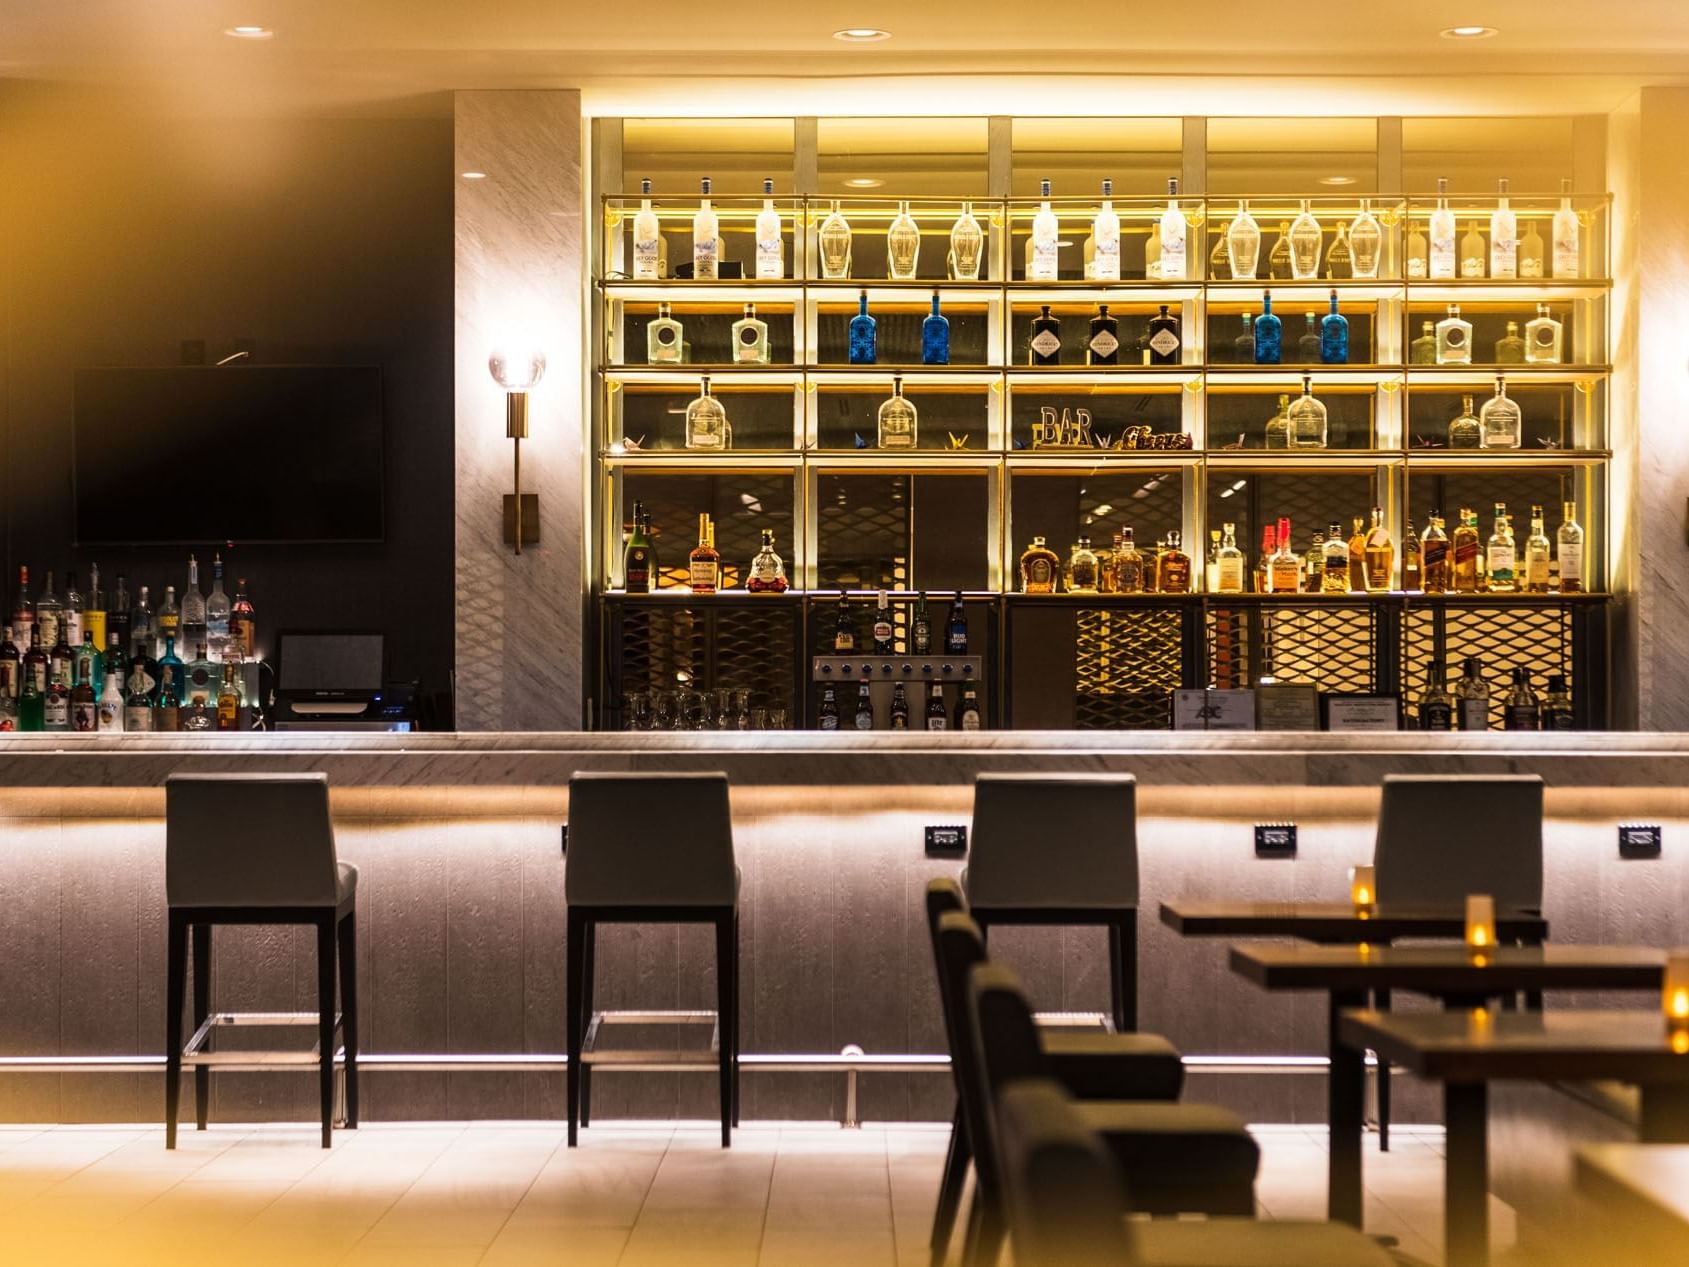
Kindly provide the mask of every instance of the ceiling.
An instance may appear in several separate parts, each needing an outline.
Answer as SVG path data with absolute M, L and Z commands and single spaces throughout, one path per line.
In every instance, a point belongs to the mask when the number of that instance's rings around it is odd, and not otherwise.
M 1021 0 L 913 4 L 868 0 L 841 6 L 830 19 L 808 5 L 742 7 L 648 0 L 636 6 L 525 0 L 0 0 L 0 76 L 152 88 L 181 103 L 220 110 L 385 108 L 448 89 L 580 86 L 590 113 L 785 113 L 1248 114 L 1257 108 L 1285 113 L 1485 113 L 1608 110 L 1642 83 L 1689 82 L 1689 3 L 1680 0 L 1396 0 L 1323 8 L 1243 0 L 1055 11 Z M 845 24 L 887 27 L 894 38 L 865 46 L 840 43 L 830 32 Z M 1472 41 L 1444 40 L 1437 32 L 1458 23 L 1495 26 L 1499 37 Z M 272 26 L 270 41 L 240 41 L 221 33 L 235 23 Z

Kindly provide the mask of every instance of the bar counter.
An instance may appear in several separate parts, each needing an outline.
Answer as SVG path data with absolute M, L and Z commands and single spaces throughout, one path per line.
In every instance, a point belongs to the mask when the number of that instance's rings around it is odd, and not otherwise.
M 1546 909 L 1555 942 L 1688 943 L 1689 736 L 1676 734 L 1385 735 L 1018 732 L 928 735 L 698 732 L 356 735 L 7 736 L 0 753 L 0 1121 L 157 1120 L 164 992 L 163 781 L 173 771 L 324 770 L 330 777 L 340 853 L 357 865 L 366 1116 L 408 1119 L 562 1117 L 563 849 L 568 777 L 577 770 L 724 770 L 732 781 L 742 892 L 742 1037 L 748 1054 L 791 1059 L 745 1073 L 745 1115 L 835 1120 L 846 1115 L 847 1080 L 823 1064 L 851 1046 L 892 1062 L 944 1051 L 920 896 L 929 877 L 956 872 L 962 860 L 924 854 L 924 825 L 967 823 L 974 775 L 982 771 L 1114 771 L 1138 776 L 1142 868 L 1140 1022 L 1194 1055 L 1189 1094 L 1223 1100 L 1258 1121 L 1321 1121 L 1324 1081 L 1281 1073 L 1322 1067 L 1324 1003 L 1318 996 L 1266 996 L 1228 972 L 1224 944 L 1182 940 L 1155 917 L 1162 899 L 1342 899 L 1349 865 L 1370 860 L 1379 783 L 1385 773 L 1536 772 L 1546 778 Z M 704 930 L 641 927 L 606 930 L 600 947 L 598 998 L 606 1009 L 710 1007 L 714 960 Z M 219 930 L 214 1005 L 243 1011 L 313 1007 L 314 953 L 308 932 L 286 929 Z M 995 940 L 1043 1008 L 1101 1010 L 1108 998 L 1100 932 L 1004 929 Z M 714 1079 L 706 1074 L 609 1073 L 596 1082 L 594 1116 L 713 1116 Z M 309 1076 L 229 1074 L 214 1079 L 214 1117 L 313 1116 Z M 949 1083 L 929 1071 L 864 1075 L 856 1111 L 869 1120 L 948 1117 Z M 1618 824 L 1660 824 L 1665 846 L 1658 859 L 1620 859 Z M 1295 858 L 1256 857 L 1252 825 L 1293 821 L 1300 833 Z M 1398 1116 L 1433 1106 L 1404 1085 Z

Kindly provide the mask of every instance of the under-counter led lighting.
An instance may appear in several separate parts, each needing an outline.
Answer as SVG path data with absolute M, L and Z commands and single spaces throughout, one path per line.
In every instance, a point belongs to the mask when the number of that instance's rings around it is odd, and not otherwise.
M 224 32 L 229 37 L 248 40 L 266 40 L 272 38 L 274 33 L 270 28 L 254 25 L 239 25 L 230 28 L 226 28 Z
M 463 179 L 473 181 L 487 179 L 487 174 L 480 171 L 471 170 L 460 173 Z
M 1320 178 L 1318 183 L 1328 186 L 1346 186 L 1356 183 L 1356 178 L 1344 175 L 1333 175 Z
M 870 177 L 847 178 L 843 183 L 848 187 L 859 188 L 875 188 L 883 185 L 883 180 Z
M 1493 37 L 1499 34 L 1498 28 L 1478 25 L 1463 25 L 1444 29 L 1440 33 L 1443 38 L 1452 39 L 1481 39 Z
M 885 40 L 890 38 L 890 32 L 875 28 L 847 28 L 833 33 L 833 38 L 847 42 L 876 42 Z

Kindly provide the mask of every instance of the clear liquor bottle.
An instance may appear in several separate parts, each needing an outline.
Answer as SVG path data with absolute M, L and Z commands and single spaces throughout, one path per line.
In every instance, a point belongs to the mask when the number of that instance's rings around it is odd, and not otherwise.
M 154 716 L 153 703 L 145 674 L 140 665 L 133 665 L 130 670 L 127 693 L 124 700 L 123 729 L 127 732 L 147 733 L 154 729 Z
M 731 429 L 723 406 L 717 398 L 711 394 L 710 379 L 704 376 L 700 381 L 700 395 L 688 404 L 685 415 L 685 448 L 712 451 L 724 451 L 731 448 Z
M 1090 321 L 1090 336 L 1087 343 L 1087 363 L 1093 365 L 1114 365 L 1118 363 L 1118 320 L 1110 315 L 1107 304 L 1099 304 L 1096 313 Z
M 1537 316 L 1526 324 L 1524 338 L 1526 362 L 1536 364 L 1559 364 L 1562 358 L 1563 324 L 1553 316 L 1548 304 L 1538 303 Z
M 1311 211 L 1310 199 L 1302 199 L 1300 212 L 1290 226 L 1290 262 L 1292 278 L 1296 280 L 1310 280 L 1318 277 L 1323 239 L 1323 230 Z
M 1057 592 L 1057 584 L 1060 573 L 1060 561 L 1054 551 L 1049 549 L 1044 536 L 1034 536 L 1030 545 L 1022 553 L 1019 560 L 1019 568 L 1022 592 L 1028 594 L 1052 594 Z
M 902 376 L 893 376 L 893 394 L 880 405 L 877 414 L 877 444 L 880 449 L 912 450 L 917 447 L 918 412 L 913 403 L 904 396 Z
M 781 216 L 773 201 L 774 181 L 766 178 L 763 182 L 764 201 L 755 223 L 755 273 L 758 280 L 782 280 L 785 276 L 784 242 Z
M 1506 395 L 1505 379 L 1499 375 L 1496 380 L 1495 393 L 1480 410 L 1479 416 L 1482 435 L 1482 448 L 1520 448 L 1522 439 L 1522 416 L 1518 405 Z
M 1527 219 L 1525 233 L 1520 242 L 1518 257 L 1518 268 L 1519 276 L 1524 279 L 1543 279 L 1546 275 L 1544 242 L 1538 230 L 1535 219 Z
M 877 362 L 877 321 L 868 311 L 868 294 L 865 289 L 859 292 L 859 307 L 857 315 L 850 320 L 848 335 L 848 359 L 851 364 L 871 365 Z
M 1187 222 L 1178 202 L 1179 187 L 1177 178 L 1168 178 L 1168 203 L 1160 219 L 1160 277 L 1165 280 L 1186 280 L 1186 263 Z
M 1287 449 L 1292 447 L 1288 394 L 1281 394 L 1278 399 L 1277 411 L 1266 423 L 1264 431 L 1264 448 L 1269 449 Z
M 167 585 L 165 599 L 158 609 L 155 619 L 156 635 L 159 644 L 166 645 L 171 639 L 179 642 L 181 630 L 180 612 L 174 585 Z
M 197 558 L 190 553 L 188 584 L 181 597 L 180 626 L 181 635 L 185 646 L 196 647 L 208 640 L 206 606 L 204 596 L 200 589 Z
M 1254 326 L 1255 314 L 1245 312 L 1241 317 L 1242 330 L 1233 340 L 1233 361 L 1238 364 L 1254 364 L 1255 345 Z
M 50 672 L 47 688 L 43 698 L 42 712 L 43 720 L 42 729 L 48 732 L 68 732 L 71 728 L 71 688 L 62 674 Z
M 1427 319 L 1422 322 L 1420 336 L 1414 339 L 1410 347 L 1410 364 L 1436 364 L 1437 342 L 1435 335 L 1433 322 Z
M 1544 594 L 1549 593 L 1552 555 L 1552 545 L 1546 533 L 1543 509 L 1541 505 L 1531 505 L 1531 530 L 1524 547 L 1523 576 L 1525 593 Z
M 1437 203 L 1429 219 L 1428 277 L 1433 280 L 1451 280 L 1457 275 L 1456 220 L 1448 202 L 1448 180 L 1440 177 L 1437 182 L 1438 188 Z
M 1456 683 L 1457 712 L 1460 729 L 1464 731 L 1486 732 L 1489 727 L 1489 688 L 1483 677 L 1483 660 L 1478 657 L 1469 657 L 1464 661 L 1463 675 Z
M 1417 711 L 1418 729 L 1433 731 L 1450 731 L 1454 728 L 1455 702 L 1446 689 L 1443 665 L 1438 660 L 1427 660 L 1425 667 L 1425 685 L 1421 693 Z
M 157 656 L 159 645 L 154 612 L 149 599 L 149 587 L 144 585 L 139 588 L 137 602 L 131 614 L 131 654 L 152 659 Z
M 1332 244 L 1326 255 L 1326 276 L 1333 280 L 1353 278 L 1353 251 L 1350 243 L 1348 222 L 1340 221 Z
M 1093 220 L 1091 236 L 1092 254 L 1089 270 L 1091 278 L 1098 281 L 1120 281 L 1120 232 L 1119 217 L 1112 205 L 1113 181 L 1106 178 L 1102 183 L 1102 203 Z
M 1277 236 L 1268 256 L 1268 275 L 1271 280 L 1287 280 L 1292 277 L 1290 236 L 1290 222 L 1280 221 Z
M 750 566 L 747 582 L 747 590 L 752 593 L 779 594 L 787 591 L 789 584 L 781 557 L 775 550 L 774 530 L 765 528 L 761 530 L 761 545 Z
M 1466 233 L 1462 236 L 1460 246 L 1460 276 L 1464 279 L 1481 279 L 1485 277 L 1485 243 L 1476 221 L 1468 222 Z
M 1516 213 L 1512 210 L 1509 200 L 1509 180 L 1501 177 L 1498 181 L 1498 202 L 1490 217 L 1490 276 L 1495 279 L 1510 280 L 1519 276 L 1518 260 L 1519 248 Z
M 1458 304 L 1449 304 L 1446 317 L 1436 323 L 1436 364 L 1471 364 L 1471 323 L 1461 318 Z
M 1487 543 L 1485 567 L 1485 588 L 1491 593 L 1509 593 L 1517 591 L 1515 542 L 1504 503 L 1497 502 L 1492 531 Z
M 1310 310 L 1304 313 L 1304 328 L 1297 342 L 1297 361 L 1301 363 L 1316 363 L 1320 360 L 1321 342 L 1316 312 Z
M 1404 245 L 1405 271 L 1407 278 L 1411 280 L 1422 280 L 1428 278 L 1429 250 L 1428 239 L 1416 220 L 1409 223 Z
M 1302 396 L 1289 406 L 1288 413 L 1291 447 L 1298 449 L 1323 449 L 1327 447 L 1328 427 L 1328 412 L 1326 406 L 1313 396 L 1311 389 L 1311 376 L 1303 375 Z
M 956 280 L 978 280 L 983 255 L 984 235 L 981 225 L 972 212 L 971 203 L 965 201 L 950 233 L 948 259 L 949 275 Z
M 1245 557 L 1237 544 L 1234 523 L 1225 523 L 1223 527 L 1221 543 L 1216 553 L 1215 592 L 1227 594 L 1239 594 L 1244 592 Z
M 1271 291 L 1266 289 L 1263 293 L 1262 313 L 1254 319 L 1252 327 L 1253 341 L 1253 359 L 1256 364 L 1280 364 L 1282 357 L 1282 322 L 1272 311 Z
M 1496 341 L 1494 352 L 1494 358 L 1497 364 L 1513 364 L 1524 363 L 1526 349 L 1524 339 L 1520 337 L 1518 323 L 1514 321 L 1507 321 L 1505 328 L 1505 335 Z
M 1584 531 L 1575 516 L 1575 502 L 1567 501 L 1563 503 L 1563 521 L 1557 532 L 1557 550 L 1559 581 L 1559 589 L 1562 594 L 1584 593 L 1589 586 L 1584 567 Z
M 1450 545 L 1440 511 L 1432 511 L 1422 542 L 1422 585 L 1425 593 L 1434 595 L 1448 593 L 1450 586 L 1450 572 L 1451 564 Z
M 1279 517 L 1276 534 L 1276 548 L 1268 562 L 1267 578 L 1268 592 L 1279 594 L 1294 594 L 1301 591 L 1301 560 L 1291 544 L 1291 518 Z
M 1339 311 L 1338 292 L 1334 289 L 1330 292 L 1328 313 L 1320 321 L 1320 359 L 1323 364 L 1342 365 L 1348 363 L 1349 345 L 1349 322 Z
M 45 585 L 35 605 L 34 624 L 40 630 L 42 645 L 50 650 L 60 642 L 63 606 L 55 592 L 55 573 L 49 569 L 45 575 Z
M 1482 426 L 1473 409 L 1473 398 L 1471 394 L 1463 394 L 1461 412 L 1448 424 L 1447 441 L 1450 449 L 1476 449 L 1482 447 Z
M 852 257 L 852 231 L 838 200 L 833 200 L 829 213 L 822 222 L 818 234 L 818 253 L 823 280 L 843 280 L 850 276 Z
M 1381 260 L 1383 240 L 1382 228 L 1370 209 L 1370 199 L 1361 199 L 1360 213 L 1351 225 L 1348 236 L 1352 262 L 1352 274 L 1354 278 L 1364 280 L 1374 279 L 1378 277 Z
M 632 275 L 634 280 L 658 280 L 661 276 L 659 265 L 661 236 L 659 219 L 652 206 L 651 197 L 651 181 L 645 178 L 641 183 L 641 204 L 634 218 L 632 238 Z
M 661 301 L 657 305 L 657 316 L 647 326 L 647 361 L 653 364 L 670 364 L 681 363 L 684 358 L 684 329 L 682 323 L 672 317 L 670 303 Z
M 949 364 L 950 323 L 940 310 L 940 292 L 936 289 L 932 292 L 930 312 L 922 323 L 922 363 L 928 365 L 945 365 Z
M 1041 180 L 1041 204 L 1033 219 L 1030 244 L 1031 257 L 1027 272 L 1028 281 L 1056 281 L 1059 275 L 1058 258 L 1059 221 L 1051 205 L 1051 181 Z
M 66 587 L 61 618 L 65 631 L 65 640 L 74 648 L 80 646 L 83 640 L 83 598 L 77 586 L 76 572 L 72 570 L 67 573 Z
M 1581 276 L 1581 240 L 1580 219 L 1572 204 L 1570 179 L 1563 179 L 1561 183 L 1561 201 L 1552 222 L 1553 256 L 1553 276 L 1557 279 L 1574 279 Z
M 1249 211 L 1248 204 L 1246 200 L 1240 202 L 1238 211 L 1228 227 L 1224 239 L 1231 280 L 1255 280 L 1258 271 L 1261 236 L 1259 226 Z
M 920 231 L 917 223 L 911 214 L 908 201 L 899 201 L 897 213 L 888 228 L 887 239 L 887 252 L 890 277 L 894 280 L 912 280 L 917 276 L 920 242 Z
M 224 588 L 223 565 L 219 554 L 214 554 L 212 590 L 206 601 L 206 623 L 208 644 L 213 658 L 221 662 L 228 658 L 230 634 L 232 603 Z
M 734 362 L 744 364 L 768 364 L 770 359 L 769 335 L 767 323 L 757 317 L 754 303 L 746 303 L 740 320 L 736 321 L 731 328 Z
M 1395 548 L 1387 528 L 1384 524 L 1382 508 L 1375 506 L 1371 512 L 1371 521 L 1364 547 L 1365 588 L 1368 593 L 1385 593 L 1391 589 L 1394 577 Z
M 205 644 L 197 643 L 193 658 L 184 665 L 183 729 L 195 731 L 212 730 L 215 726 L 216 697 L 220 684 L 220 673 L 209 657 Z
M 1098 589 L 1099 571 L 1099 559 L 1092 549 L 1089 536 L 1082 534 L 1072 548 L 1066 572 L 1066 586 L 1069 593 L 1096 593 Z
M 1503 717 L 1504 729 L 1511 731 L 1516 730 L 1535 731 L 1541 728 L 1541 710 L 1540 701 L 1531 684 L 1529 668 L 1517 664 L 1512 671 L 1512 687 L 1504 704 Z
M 716 280 L 719 275 L 719 219 L 710 202 L 711 180 L 706 177 L 701 179 L 701 200 L 692 222 L 693 237 L 692 246 L 694 280 Z
M 1214 242 L 1209 254 L 1209 277 L 1214 280 L 1222 280 L 1230 276 L 1230 268 L 1227 250 L 1227 238 L 1225 230 L 1217 228 L 1214 234 Z
M 1319 591 L 1324 594 L 1343 594 L 1348 592 L 1348 544 L 1343 534 L 1340 521 L 1334 520 L 1329 524 L 1320 562 Z

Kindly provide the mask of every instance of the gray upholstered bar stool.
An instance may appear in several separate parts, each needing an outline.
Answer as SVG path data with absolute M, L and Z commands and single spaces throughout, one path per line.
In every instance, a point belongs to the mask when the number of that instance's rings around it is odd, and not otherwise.
M 737 1119 L 738 1027 L 738 873 L 734 862 L 728 781 L 723 773 L 693 774 L 576 774 L 570 781 L 568 855 L 565 882 L 567 909 L 567 1054 L 568 1144 L 577 1145 L 577 1127 L 590 1119 L 591 1063 L 604 1058 L 593 1048 L 604 1016 L 592 1010 L 596 929 L 605 923 L 710 923 L 715 930 L 718 1004 L 713 1045 L 719 1074 L 722 1145 L 728 1148 Z M 696 1018 L 696 1013 L 634 1013 L 643 1022 Z
M 1101 926 L 1108 930 L 1112 1026 L 1121 1033 L 1137 1029 L 1136 935 L 1139 877 L 1135 824 L 1135 778 L 1130 775 L 982 775 L 976 781 L 969 864 L 963 875 L 970 913 L 984 934 L 995 924 Z
M 1543 897 L 1543 780 L 1535 775 L 1389 775 L 1384 778 L 1374 854 L 1375 880 L 1381 903 L 1423 907 L 1459 907 L 1468 894 L 1491 894 L 1500 909 L 1529 913 L 1541 912 Z M 1389 1148 L 1390 1078 L 1387 1062 L 1378 1063 L 1377 1098 L 1381 1149 Z M 1388 991 L 1376 992 L 1375 1005 L 1386 1010 L 1391 1004 Z
M 322 1147 L 330 1147 L 334 1104 L 335 1032 L 340 1030 L 344 1043 L 346 1125 L 358 1126 L 355 900 L 358 873 L 354 865 L 337 859 L 325 774 L 275 774 L 271 775 L 173 775 L 166 782 L 166 890 L 168 910 L 166 1053 L 166 1144 L 176 1147 L 182 1064 L 194 1066 L 197 1128 L 207 1126 L 210 1072 L 214 1068 L 293 1068 L 315 1064 L 320 1075 Z M 315 1013 L 211 1013 L 211 929 L 218 924 L 304 924 L 316 927 L 318 1008 Z M 319 1035 L 314 1051 L 275 1053 L 214 1051 L 214 1032 L 218 1027 L 241 1024 L 315 1024 Z M 190 929 L 192 934 L 194 1033 L 184 1048 L 182 1027 Z M 336 966 L 344 1012 L 336 1012 Z

